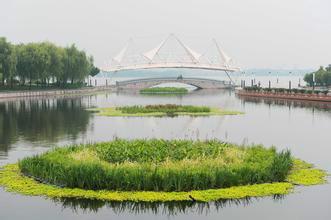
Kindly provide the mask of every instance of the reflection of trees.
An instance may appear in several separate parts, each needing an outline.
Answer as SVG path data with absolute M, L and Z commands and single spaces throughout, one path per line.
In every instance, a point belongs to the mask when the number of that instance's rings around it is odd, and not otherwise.
M 32 99 L 30 100 L 24 100 L 0 103 L 0 150 L 7 151 L 11 144 L 15 143 L 19 139 L 27 140 L 32 142 L 37 141 L 42 141 L 46 140 L 52 142 L 56 142 L 60 136 L 69 135 L 75 138 L 80 132 L 85 132 L 89 120 L 90 114 L 83 109 L 82 99 L 48 99 L 38 100 Z
M 316 109 L 324 111 L 331 111 L 331 103 L 327 102 L 308 101 L 302 100 L 295 100 L 267 98 L 254 97 L 238 96 L 239 98 L 245 102 L 248 102 L 258 104 L 275 105 L 279 105 L 297 108 L 307 108 Z
M 219 211 L 223 208 L 233 205 L 240 206 L 246 206 L 253 202 L 254 198 L 237 199 L 225 200 L 221 200 L 213 202 L 206 203 L 185 201 L 179 202 L 107 202 L 99 200 L 78 199 L 70 198 L 63 198 L 59 199 L 53 199 L 54 202 L 61 204 L 63 208 L 68 208 L 75 212 L 82 210 L 85 212 L 97 212 L 104 207 L 112 209 L 113 212 L 117 214 L 126 213 L 134 214 L 151 213 L 155 215 L 161 215 L 174 216 L 180 214 L 185 214 L 191 212 L 197 213 L 201 214 L 209 212 L 211 208 L 214 210 Z M 273 197 L 274 200 L 281 200 L 285 197 L 282 195 L 278 195 Z

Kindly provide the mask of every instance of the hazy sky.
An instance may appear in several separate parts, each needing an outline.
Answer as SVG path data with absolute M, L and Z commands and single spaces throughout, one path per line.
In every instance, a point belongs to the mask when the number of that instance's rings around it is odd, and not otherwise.
M 331 63 L 331 0 L 325 0 L 164 0 L 48 0 L 0 0 L 0 35 L 15 43 L 48 40 L 64 46 L 73 43 L 95 57 L 96 64 L 100 66 L 117 53 L 130 37 L 147 40 L 156 44 L 170 33 L 175 33 L 191 47 L 201 51 L 211 38 L 216 38 L 221 44 L 227 53 L 232 57 L 244 68 L 264 68 L 314 68 Z

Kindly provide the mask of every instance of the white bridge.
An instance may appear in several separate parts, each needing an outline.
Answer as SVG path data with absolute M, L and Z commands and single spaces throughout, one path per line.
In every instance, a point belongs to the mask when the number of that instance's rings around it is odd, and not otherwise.
M 221 89 L 232 88 L 235 86 L 230 82 L 224 81 L 211 79 L 199 78 L 176 77 L 175 77 L 164 77 L 160 78 L 150 78 L 136 79 L 116 82 L 116 87 L 119 89 L 128 89 L 139 90 L 145 88 L 149 88 L 160 84 L 167 83 L 181 83 L 194 86 L 195 87 L 199 89 Z
M 196 69 L 220 71 L 225 72 L 233 85 L 234 83 L 228 73 L 240 71 L 240 67 L 236 66 L 232 58 L 226 54 L 216 41 L 214 38 L 209 49 L 203 53 L 199 53 L 183 43 L 182 41 L 173 34 L 171 34 L 155 47 L 147 51 L 138 52 L 134 50 L 132 38 L 121 51 L 116 56 L 112 58 L 111 62 L 102 69 L 103 72 L 115 73 L 119 71 L 128 70 L 154 69 L 171 68 L 179 68 Z

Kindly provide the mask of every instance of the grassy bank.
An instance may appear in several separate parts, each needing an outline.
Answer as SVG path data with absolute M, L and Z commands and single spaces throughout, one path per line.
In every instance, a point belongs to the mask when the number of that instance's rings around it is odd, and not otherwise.
M 186 88 L 172 87 L 153 87 L 151 88 L 147 88 L 140 90 L 140 93 L 143 94 L 170 94 L 184 94 L 188 93 L 188 90 Z
M 112 108 L 98 108 L 90 109 L 88 110 L 96 112 L 100 115 L 105 116 L 132 116 L 136 117 L 147 116 L 167 116 L 186 115 L 197 116 L 220 115 L 230 115 L 241 114 L 241 112 L 235 111 L 223 110 L 218 108 L 214 108 L 203 106 L 180 105 L 168 104 L 163 105 L 158 105 L 136 106 L 128 106 Z

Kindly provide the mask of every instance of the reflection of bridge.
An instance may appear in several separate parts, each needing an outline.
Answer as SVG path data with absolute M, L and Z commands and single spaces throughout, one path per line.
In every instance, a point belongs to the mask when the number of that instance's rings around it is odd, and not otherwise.
M 211 79 L 193 78 L 187 78 L 169 77 L 165 77 L 163 78 L 151 78 L 137 79 L 124 81 L 120 81 L 116 82 L 116 87 L 120 89 L 138 89 L 147 88 L 161 84 L 166 83 L 182 83 L 194 86 L 200 89 L 217 89 L 232 88 L 233 84 L 223 81 Z
M 171 34 L 157 46 L 147 52 L 141 51 L 134 47 L 133 40 L 130 40 L 125 47 L 121 50 L 117 56 L 115 56 L 107 66 L 103 68 L 103 72 L 115 72 L 123 70 L 153 69 L 166 68 L 179 68 L 200 69 L 224 71 L 232 82 L 231 78 L 228 72 L 233 72 L 238 71 L 241 69 L 234 64 L 233 59 L 226 54 L 215 40 L 213 40 L 210 49 L 203 53 L 199 53 L 187 46 L 173 34 Z

